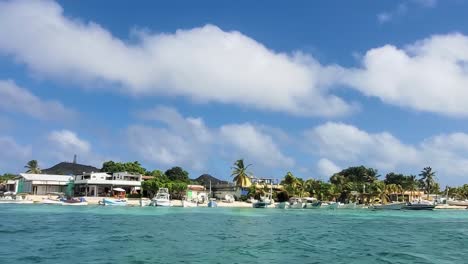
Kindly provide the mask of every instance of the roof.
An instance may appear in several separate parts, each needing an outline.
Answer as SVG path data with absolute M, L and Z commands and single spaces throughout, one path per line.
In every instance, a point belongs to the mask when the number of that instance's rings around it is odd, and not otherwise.
M 188 190 L 197 191 L 203 191 L 207 189 L 204 186 L 200 185 L 188 185 L 187 188 Z
M 71 176 L 60 175 L 42 174 L 35 174 L 21 173 L 20 176 L 26 180 L 31 181 L 53 181 L 68 182 L 69 180 L 73 180 L 73 177 Z
M 80 175 L 87 172 L 98 172 L 101 170 L 97 168 L 92 166 L 74 163 L 66 162 L 62 162 L 58 164 L 57 164 L 50 168 L 41 170 L 43 171 L 41 172 L 45 174 L 68 175 Z

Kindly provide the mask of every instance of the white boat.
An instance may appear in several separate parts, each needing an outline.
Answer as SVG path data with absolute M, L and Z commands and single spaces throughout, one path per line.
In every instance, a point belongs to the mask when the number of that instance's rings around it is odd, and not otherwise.
M 23 196 L 15 194 L 16 193 L 5 193 L 4 196 L 0 197 L 0 204 L 31 204 L 34 202 L 31 200 L 24 199 Z
M 338 202 L 337 205 L 337 209 L 356 209 L 356 203 L 342 203 Z
M 88 202 L 82 197 L 78 198 L 73 198 L 65 200 L 64 199 L 62 205 L 69 206 L 83 206 L 88 205 Z
M 408 203 L 402 207 L 402 210 L 432 210 L 435 208 L 435 204 L 432 202 L 424 200 L 420 200 L 418 201 L 414 201 L 410 203 Z
M 457 200 L 447 200 L 447 204 L 449 205 L 456 206 L 464 206 L 468 207 L 468 200 L 463 201 Z
M 99 200 L 99 204 L 106 206 L 127 206 L 127 200 L 123 199 L 119 199 L 103 198 L 100 202 Z
M 182 200 L 182 206 L 185 207 L 197 207 L 198 205 L 198 203 L 194 201 Z
M 370 209 L 375 210 L 400 210 L 407 204 L 403 202 L 391 202 L 393 203 L 384 204 L 374 205 L 370 207 Z
M 170 195 L 168 189 L 169 188 L 160 188 L 157 193 L 155 197 L 152 200 L 151 204 L 154 206 L 162 206 L 167 207 L 172 206 L 172 205 L 170 201 Z
M 274 206 L 274 203 L 272 197 L 272 192 L 269 193 L 262 197 L 260 197 L 260 200 L 252 204 L 253 208 L 266 208 Z
M 63 204 L 64 196 L 64 194 L 62 193 L 48 193 L 48 197 L 43 199 L 41 202 L 38 203 L 42 204 L 46 204 L 59 205 Z M 52 198 L 52 196 L 57 196 L 56 198 Z
M 290 197 L 289 204 L 290 204 L 288 208 L 293 209 L 303 209 L 305 204 L 305 202 L 304 204 L 301 198 L 293 197 L 291 199 Z

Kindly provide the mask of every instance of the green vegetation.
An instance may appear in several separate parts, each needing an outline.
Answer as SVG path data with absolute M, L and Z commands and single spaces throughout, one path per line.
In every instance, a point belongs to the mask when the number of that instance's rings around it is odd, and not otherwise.
M 429 198 L 429 194 L 441 194 L 439 185 L 436 181 L 436 174 L 431 167 L 425 167 L 421 172 L 418 179 L 416 175 L 407 175 L 391 172 L 386 175 L 383 180 L 379 180 L 380 175 L 376 169 L 360 166 L 356 167 L 350 167 L 332 175 L 328 182 L 312 179 L 304 180 L 295 176 L 290 171 L 285 175 L 281 183 L 285 192 L 290 196 L 296 196 L 300 197 L 309 196 L 322 200 L 338 201 L 345 203 L 351 201 L 365 203 L 372 202 L 377 199 L 383 201 L 403 201 L 406 199 L 412 199 L 415 193 L 423 191 Z M 459 187 L 453 188 L 446 187 L 446 191 L 450 197 L 454 197 L 460 199 L 468 199 L 468 184 Z
M 0 175 L 0 184 L 5 183 L 9 180 L 10 180 L 14 179 L 17 175 L 9 173 L 5 173 L 2 175 Z
M 248 167 L 252 165 L 250 164 L 246 166 L 245 167 L 244 160 L 240 159 L 235 162 L 233 167 L 231 167 L 232 171 L 231 176 L 234 177 L 233 180 L 236 184 L 238 186 L 242 188 L 244 187 L 248 187 L 250 183 L 250 178 L 252 174 L 251 173 L 247 171 Z
M 25 168 L 27 168 L 26 174 L 27 173 L 39 174 L 41 173 L 41 169 L 39 167 L 37 160 L 30 160 L 25 167 Z
M 121 162 L 107 161 L 108 162 L 104 162 L 101 171 L 104 172 L 112 173 L 117 172 L 126 172 L 136 174 L 148 175 L 148 171 L 144 168 L 141 165 L 138 161 L 122 163 Z

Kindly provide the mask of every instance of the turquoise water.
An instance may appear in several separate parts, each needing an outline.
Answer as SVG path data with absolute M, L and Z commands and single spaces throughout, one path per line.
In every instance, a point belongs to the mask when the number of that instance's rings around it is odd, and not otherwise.
M 194 208 L 119 208 L 91 206 L 75 207 L 36 205 L 0 205 L 0 263 L 211 263 L 430 263 L 468 263 L 468 211 L 377 212 L 365 210 L 288 210 L 266 209 Z

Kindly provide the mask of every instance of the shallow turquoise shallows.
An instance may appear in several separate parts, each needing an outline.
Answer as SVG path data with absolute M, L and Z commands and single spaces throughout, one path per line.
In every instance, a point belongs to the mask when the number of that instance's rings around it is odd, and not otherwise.
M 119 208 L 91 206 L 75 207 L 36 205 L 0 205 L 0 263 L 113 263 L 324 263 L 468 263 L 468 210 L 460 211 L 377 212 L 366 210 L 295 210 L 261 209 L 197 208 Z

